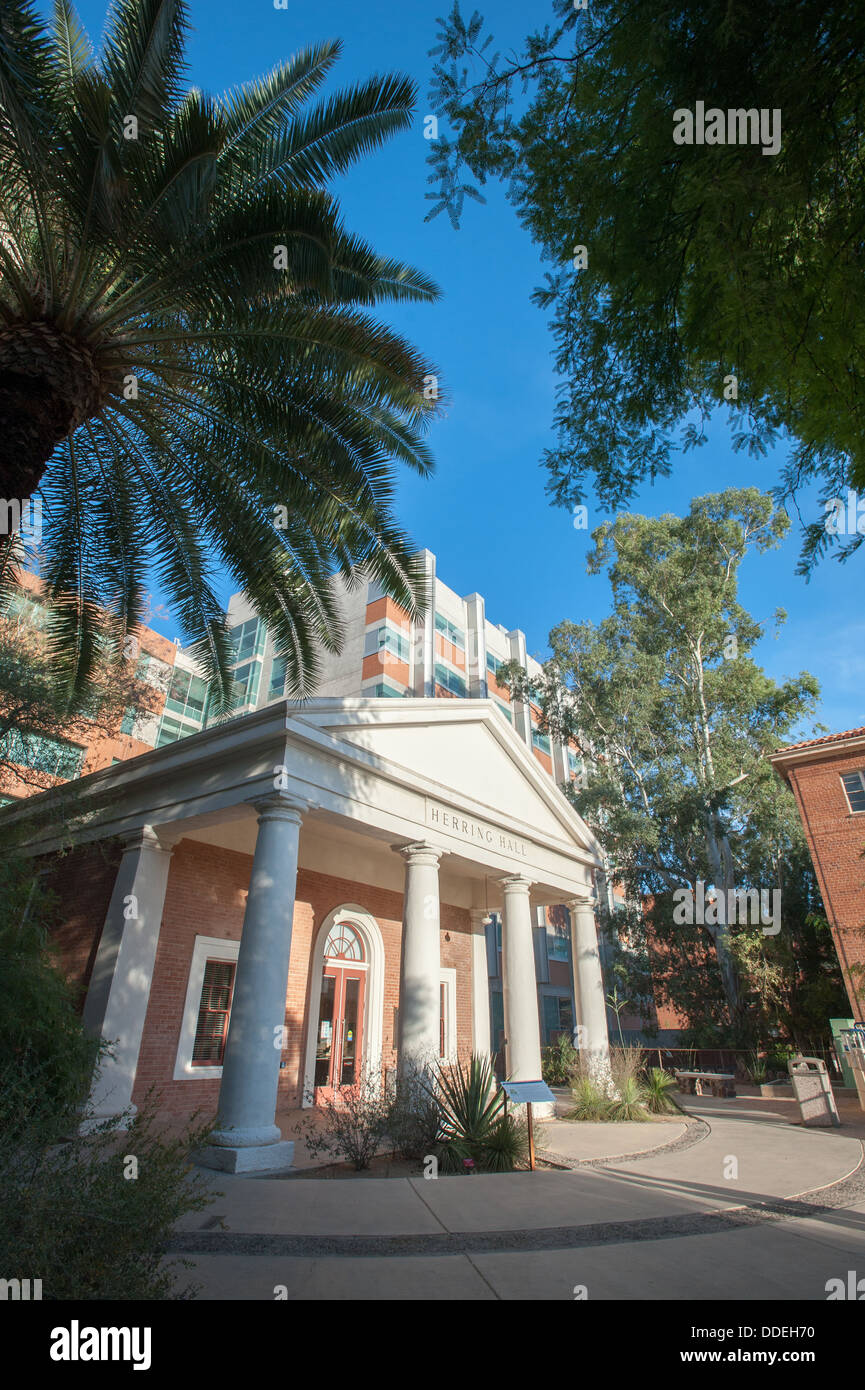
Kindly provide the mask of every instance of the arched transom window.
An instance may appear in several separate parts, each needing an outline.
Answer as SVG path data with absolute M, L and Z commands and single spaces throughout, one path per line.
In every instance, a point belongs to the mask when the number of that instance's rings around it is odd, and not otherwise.
M 326 940 L 324 954 L 326 959 L 334 959 L 358 962 L 362 962 L 364 958 L 363 944 L 359 935 L 353 927 L 347 922 L 337 922 L 331 929 Z

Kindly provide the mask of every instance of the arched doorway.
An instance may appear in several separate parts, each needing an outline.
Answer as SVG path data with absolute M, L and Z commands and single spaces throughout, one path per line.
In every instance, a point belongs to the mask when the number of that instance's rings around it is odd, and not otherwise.
M 361 935 L 348 920 L 336 920 L 325 939 L 317 1029 L 314 1080 L 314 1100 L 316 1104 L 337 1096 L 341 1088 L 355 1085 L 360 1080 L 363 1061 L 364 1009 L 368 964 Z
M 310 965 L 308 1001 L 308 1022 L 302 1100 L 304 1106 L 322 1102 L 329 1096 L 336 1096 L 341 1085 L 357 1083 L 364 1076 L 381 1078 L 384 993 L 384 944 L 378 924 L 372 915 L 357 904 L 345 904 L 327 914 L 316 935 Z

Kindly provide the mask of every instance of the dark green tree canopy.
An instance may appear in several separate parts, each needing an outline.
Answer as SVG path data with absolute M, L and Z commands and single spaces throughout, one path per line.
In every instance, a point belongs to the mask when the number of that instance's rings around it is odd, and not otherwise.
M 728 412 L 734 448 L 762 455 L 776 442 L 790 445 L 777 496 L 790 497 L 811 481 L 820 487 L 820 518 L 806 522 L 800 571 L 806 573 L 830 543 L 822 504 L 853 486 L 865 490 L 865 326 L 863 128 L 865 117 L 865 8 L 856 0 L 674 0 L 591 0 L 580 10 L 568 0 L 552 0 L 549 25 L 528 35 L 521 53 L 495 54 L 479 13 L 465 21 L 457 3 L 440 31 L 430 108 L 447 117 L 454 132 L 431 147 L 433 215 L 446 209 L 458 221 L 464 195 L 479 196 L 473 179 L 503 178 L 520 217 L 552 267 L 535 300 L 551 311 L 558 373 L 557 444 L 545 457 L 553 501 L 567 506 L 580 502 L 592 481 L 605 505 L 625 505 L 643 481 L 670 474 L 676 449 L 701 445 L 709 416 L 720 406 Z M 676 144 L 673 113 L 695 109 L 698 101 L 708 110 L 780 113 L 780 149 L 765 155 L 762 143 Z M 859 533 L 840 541 L 836 553 L 845 557 L 864 540 Z
M 434 407 L 424 387 L 432 366 L 369 312 L 382 301 L 433 300 L 439 291 L 424 273 L 379 253 L 345 227 L 327 182 L 410 123 L 415 89 L 401 74 L 380 76 L 313 102 L 339 52 L 338 41 L 309 47 L 262 78 L 215 99 L 188 85 L 184 57 L 188 15 L 183 0 L 113 0 L 100 58 L 94 55 L 69 0 L 55 0 L 52 25 L 46 29 L 30 0 L 4 0 L 0 14 L 0 495 L 25 500 L 39 487 L 44 503 L 44 576 L 52 599 L 56 671 L 75 690 L 87 684 L 105 642 L 114 642 L 141 617 L 145 575 L 154 570 L 222 705 L 228 699 L 228 642 L 214 578 L 220 564 L 249 595 L 288 662 L 289 689 L 301 696 L 315 685 L 317 645 L 339 647 L 340 621 L 329 584 L 332 575 L 375 577 L 411 611 L 424 600 L 412 545 L 392 517 L 395 461 L 426 474 L 433 464 L 424 436 Z M 0 535 L 0 590 L 14 584 L 14 535 Z

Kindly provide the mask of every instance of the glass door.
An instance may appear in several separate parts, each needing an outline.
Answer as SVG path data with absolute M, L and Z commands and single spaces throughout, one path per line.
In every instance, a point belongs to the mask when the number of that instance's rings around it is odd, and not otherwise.
M 321 1103 L 328 1099 L 338 1099 L 340 1089 L 359 1083 L 362 1060 L 362 1033 L 365 972 L 327 962 L 322 977 L 315 1070 L 315 1104 Z

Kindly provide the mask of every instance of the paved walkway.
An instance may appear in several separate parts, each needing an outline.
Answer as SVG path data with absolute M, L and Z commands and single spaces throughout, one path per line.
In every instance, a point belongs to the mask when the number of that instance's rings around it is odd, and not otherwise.
M 622 1126 L 546 1122 L 543 1150 L 567 1167 L 521 1174 L 345 1180 L 207 1176 L 220 1195 L 210 1209 L 179 1222 L 174 1250 L 195 1263 L 178 1281 L 198 1283 L 204 1299 L 274 1299 L 276 1290 L 291 1299 L 572 1299 L 583 1285 L 589 1298 L 824 1299 L 826 1280 L 856 1270 L 865 1277 L 865 1116 L 856 1106 L 844 1107 L 842 1130 L 803 1129 L 790 1102 L 703 1099 L 689 1099 L 692 1120 Z

